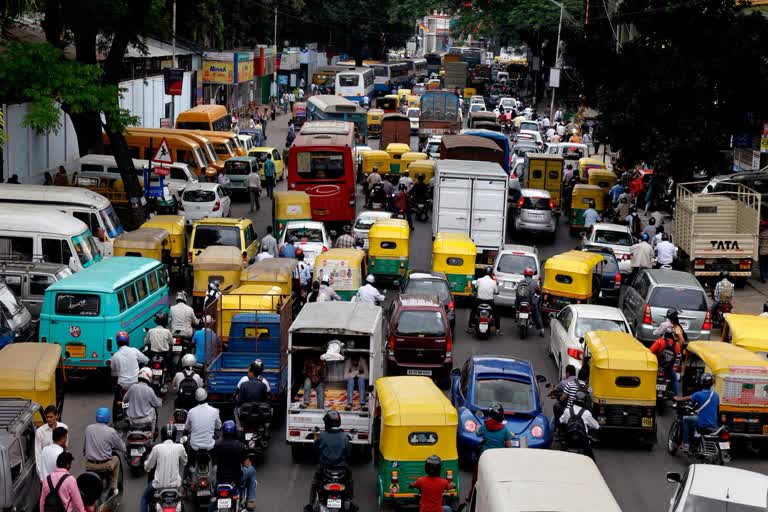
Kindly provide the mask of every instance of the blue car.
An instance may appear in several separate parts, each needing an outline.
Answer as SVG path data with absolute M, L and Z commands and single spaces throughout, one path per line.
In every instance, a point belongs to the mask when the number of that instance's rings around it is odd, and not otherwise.
M 454 369 L 451 374 L 451 399 L 459 414 L 459 421 L 457 439 L 459 458 L 462 463 L 469 463 L 477 458 L 480 439 L 476 433 L 484 422 L 483 415 L 493 402 L 498 402 L 504 407 L 506 427 L 514 436 L 511 446 L 520 447 L 522 437 L 526 439 L 528 448 L 549 448 L 552 440 L 553 433 L 548 419 L 543 412 L 537 378 L 532 369 L 530 362 L 508 357 L 492 356 L 478 356 L 469 359 L 461 369 Z

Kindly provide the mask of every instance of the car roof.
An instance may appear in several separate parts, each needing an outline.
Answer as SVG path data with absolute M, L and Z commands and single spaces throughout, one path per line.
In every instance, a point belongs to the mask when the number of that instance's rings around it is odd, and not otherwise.
M 685 272 L 668 269 L 657 269 L 655 270 L 646 270 L 647 273 L 654 282 L 659 285 L 669 285 L 680 286 L 698 289 L 702 289 L 701 285 L 693 275 Z
M 442 272 L 430 271 L 410 271 L 407 276 L 409 281 L 414 279 L 419 280 L 447 280 L 446 274 Z
M 621 313 L 621 311 L 617 308 L 609 306 L 593 305 L 583 305 L 571 305 L 567 307 L 572 309 L 578 317 L 591 318 L 601 318 L 611 320 L 619 320 L 623 321 L 625 320 Z
M 432 307 L 441 308 L 442 306 L 436 296 L 421 294 L 402 294 L 398 297 L 402 306 L 409 307 L 425 307 L 430 308 Z
M 538 251 L 536 247 L 517 244 L 504 244 L 502 247 L 502 252 L 521 252 L 527 255 L 530 255 L 538 257 Z
M 545 190 L 539 189 L 535 189 L 525 188 L 520 191 L 524 197 L 539 197 L 550 198 L 550 192 Z
M 381 211 L 363 211 L 358 214 L 357 218 L 391 218 L 392 214 L 391 212 Z
M 625 225 L 616 224 L 612 223 L 598 223 L 593 226 L 597 230 L 609 231 L 622 232 L 629 233 L 629 227 Z
M 732 467 L 703 464 L 692 464 L 689 469 L 689 477 L 691 481 L 689 493 L 711 499 L 760 507 L 766 507 L 768 491 L 768 476 L 760 473 Z
M 530 361 L 503 356 L 496 356 L 484 355 L 482 356 L 476 356 L 472 358 L 474 371 L 475 374 L 492 373 L 507 373 L 511 375 L 523 375 L 529 377 L 533 376 L 533 371 Z
M 212 191 L 219 187 L 218 183 L 206 182 L 190 182 L 185 188 L 185 192 L 192 190 L 207 190 Z

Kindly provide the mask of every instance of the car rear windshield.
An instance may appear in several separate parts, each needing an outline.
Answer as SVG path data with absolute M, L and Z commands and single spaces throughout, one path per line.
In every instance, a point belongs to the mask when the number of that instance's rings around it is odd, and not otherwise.
M 245 175 L 249 174 L 251 168 L 249 163 L 244 161 L 227 161 L 224 165 L 225 173 L 231 175 Z
M 213 202 L 215 199 L 215 192 L 208 190 L 190 190 L 184 192 L 183 201 L 187 202 L 196 203 L 200 203 Z
M 210 246 L 228 246 L 241 248 L 240 237 L 240 230 L 236 227 L 215 226 L 203 225 L 198 225 L 195 230 L 194 239 L 194 249 L 204 249 Z
M 616 320 L 595 318 L 580 318 L 577 319 L 575 330 L 574 328 L 576 338 L 582 337 L 585 333 L 592 331 L 604 331 L 627 332 L 626 323 L 620 320 Z
M 441 337 L 445 336 L 445 323 L 441 312 L 437 311 L 418 310 L 416 311 L 404 311 L 399 315 L 396 331 L 396 335 L 407 336 L 418 336 Z
M 533 410 L 531 387 L 529 383 L 503 379 L 481 377 L 476 381 L 474 395 L 475 404 L 480 408 L 488 408 L 492 403 L 497 402 L 501 404 L 505 412 L 529 411 Z
M 652 307 L 665 309 L 674 308 L 691 311 L 707 311 L 707 303 L 705 295 L 703 291 L 694 289 L 669 287 L 657 287 L 653 292 L 649 302 Z
M 632 240 L 631 236 L 628 232 L 616 231 L 598 230 L 595 234 L 595 243 L 624 246 L 632 246 Z
M 323 242 L 322 231 L 318 229 L 310 228 L 292 228 L 286 230 L 286 240 L 292 236 L 296 238 L 299 243 L 316 242 Z
M 447 283 L 445 281 L 436 279 L 410 279 L 404 291 L 405 294 L 422 295 L 437 295 L 438 299 L 442 302 L 450 301 L 451 297 L 451 293 Z
M 525 209 L 535 210 L 550 211 L 550 199 L 543 197 L 525 197 L 522 208 Z
M 528 255 L 508 254 L 503 254 L 499 260 L 496 271 L 501 273 L 516 274 L 522 274 L 526 268 L 532 268 L 536 272 L 536 262 L 534 258 Z

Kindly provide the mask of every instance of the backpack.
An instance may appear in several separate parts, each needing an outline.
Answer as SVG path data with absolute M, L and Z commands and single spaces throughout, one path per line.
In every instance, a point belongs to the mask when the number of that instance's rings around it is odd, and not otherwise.
M 665 369 L 671 367 L 674 363 L 677 357 L 675 349 L 675 342 L 672 340 L 668 340 L 664 347 L 658 355 L 659 366 Z
M 570 415 L 566 425 L 567 440 L 575 445 L 581 445 L 587 440 L 587 430 L 585 425 L 581 418 L 586 408 L 581 409 L 577 415 L 574 410 L 573 406 L 569 407 Z
M 178 393 L 177 397 L 181 400 L 190 400 L 194 398 L 195 393 L 198 388 L 198 383 L 193 379 L 194 373 L 188 375 L 186 371 L 183 372 L 185 376 L 183 380 L 179 383 Z
M 47 483 L 49 488 L 49 492 L 44 501 L 42 512 L 67 512 L 59 495 L 59 490 L 63 483 L 71 475 L 66 474 L 59 480 L 55 487 L 54 487 L 51 476 L 50 474 L 47 478 Z
M 593 407 L 592 397 L 590 392 L 589 387 L 585 382 L 578 380 L 577 381 L 578 392 L 579 391 L 583 392 L 585 396 L 583 408 L 587 409 L 591 411 Z
M 522 300 L 526 300 L 530 302 L 530 287 L 528 282 L 525 278 L 518 283 L 516 291 L 517 296 Z

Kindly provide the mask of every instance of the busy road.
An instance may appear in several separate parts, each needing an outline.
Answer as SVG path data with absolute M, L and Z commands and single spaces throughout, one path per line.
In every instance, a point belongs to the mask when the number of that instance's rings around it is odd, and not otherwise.
M 685 471 L 685 458 L 668 456 L 665 449 L 666 434 L 672 415 L 668 410 L 659 420 L 658 443 L 650 450 L 621 438 L 596 446 L 597 464 L 623 510 L 628 512 L 666 509 L 668 500 L 674 488 L 665 481 L 666 471 Z M 307 501 L 310 482 L 314 469 L 310 464 L 299 465 L 292 462 L 290 451 L 284 441 L 285 435 L 282 424 L 274 427 L 273 437 L 264 463 L 257 468 L 257 511 L 299 510 Z M 484 354 L 507 355 L 531 361 L 536 373 L 546 375 L 547 383 L 541 383 L 543 395 L 547 392 L 545 386 L 555 385 L 555 365 L 545 352 L 546 330 L 544 338 L 533 333 L 524 340 L 519 339 L 512 320 L 507 314 L 502 320 L 503 335 L 482 341 L 464 332 L 469 310 L 467 306 L 458 308 L 454 344 L 454 367 L 459 367 L 471 356 Z M 82 433 L 87 425 L 93 422 L 96 408 L 111 404 L 111 392 L 105 382 L 71 382 L 67 389 L 66 406 L 62 420 L 70 427 L 69 443 L 73 454 L 82 454 Z M 375 468 L 370 464 L 353 466 L 355 501 L 363 512 L 376 509 Z M 429 269 L 432 246 L 430 222 L 417 222 L 410 240 L 410 269 Z M 553 241 L 522 236 L 512 237 L 510 241 L 538 246 L 541 261 L 555 254 L 574 248 L 576 241 L 562 225 Z M 247 216 L 252 219 L 260 237 L 271 220 L 269 199 L 262 197 L 261 210 L 251 215 L 248 210 L 248 203 L 241 200 L 233 204 L 232 217 Z M 124 510 L 137 510 L 140 496 L 146 482 L 145 477 L 136 478 L 125 476 Z M 735 452 L 732 466 L 755 470 L 765 469 L 765 462 L 754 453 Z M 269 125 L 268 144 L 281 148 L 286 136 L 286 116 Z M 160 413 L 161 422 L 170 418 L 173 400 L 167 399 Z M 464 496 L 471 480 L 471 473 L 461 472 Z M 84 470 L 82 457 L 78 457 L 73 468 L 75 475 Z M 545 411 L 551 416 L 551 400 L 545 399 Z M 358 207 L 363 203 L 360 192 Z M 391 289 L 387 294 L 390 300 L 393 294 Z M 417 141 L 414 137 L 412 147 L 416 147 Z M 283 181 L 277 189 L 286 187 Z

